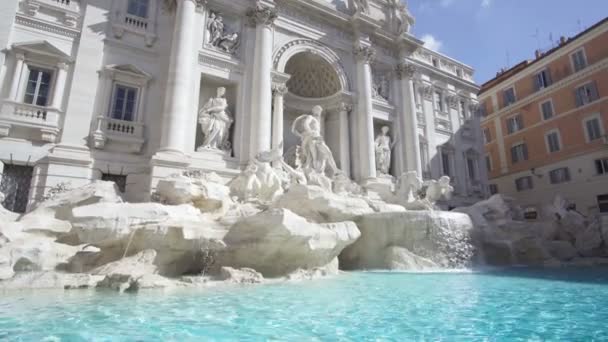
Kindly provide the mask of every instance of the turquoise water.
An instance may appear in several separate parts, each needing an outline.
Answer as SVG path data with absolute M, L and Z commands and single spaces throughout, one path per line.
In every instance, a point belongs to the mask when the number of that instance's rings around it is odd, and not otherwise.
M 608 340 L 608 269 L 590 269 L 545 271 L 525 269 L 479 273 L 447 273 L 425 274 L 397 273 L 350 273 L 329 279 L 272 285 L 215 288 L 198 290 L 150 291 L 137 294 L 120 294 L 87 290 L 0 293 L 0 340 L 17 341 L 211 341 L 215 340 L 350 341 L 378 340 L 387 341 L 501 341 L 524 340 L 597 341 Z

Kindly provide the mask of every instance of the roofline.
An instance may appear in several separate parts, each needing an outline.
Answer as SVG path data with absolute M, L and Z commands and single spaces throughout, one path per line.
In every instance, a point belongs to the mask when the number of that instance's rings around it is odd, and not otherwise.
M 564 43 L 552 49 L 545 53 L 540 57 L 533 60 L 525 60 L 510 68 L 499 75 L 487 81 L 480 86 L 481 89 L 478 96 L 490 90 L 494 86 L 508 79 L 517 73 L 529 68 L 555 53 L 572 44 L 595 29 L 607 23 L 608 23 L 608 17 L 606 17 L 587 29 L 570 38 Z

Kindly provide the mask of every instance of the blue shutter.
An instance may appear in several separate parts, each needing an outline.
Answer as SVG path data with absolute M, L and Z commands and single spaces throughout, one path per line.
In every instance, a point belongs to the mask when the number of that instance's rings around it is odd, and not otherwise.
M 596 81 L 594 81 L 589 85 L 590 89 L 590 101 L 594 101 L 598 99 L 599 99 L 599 94 Z
M 524 142 L 524 144 L 522 144 L 522 148 L 524 160 L 528 160 L 528 151 L 527 146 Z
M 575 91 L 576 106 L 579 107 L 583 105 L 583 100 L 581 95 L 580 88 L 577 88 Z

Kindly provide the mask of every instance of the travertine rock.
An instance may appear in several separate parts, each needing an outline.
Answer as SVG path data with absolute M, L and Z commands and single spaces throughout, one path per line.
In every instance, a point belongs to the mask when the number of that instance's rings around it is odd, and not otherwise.
M 158 270 L 154 263 L 157 254 L 155 250 L 146 249 L 132 256 L 123 258 L 113 262 L 108 263 L 92 270 L 89 273 L 96 275 L 105 275 L 118 274 L 129 275 L 137 278 L 147 274 L 156 274 Z
M 310 220 L 316 222 L 338 222 L 351 220 L 358 216 L 374 212 L 365 199 L 352 196 L 344 196 L 335 194 L 317 186 L 293 184 L 286 193 L 279 197 L 273 205 L 276 208 L 284 208 Z
M 573 259 L 578 256 L 577 250 L 570 242 L 566 241 L 562 241 L 554 240 L 555 241 L 550 241 L 546 243 L 546 247 L 550 254 L 555 258 L 561 261 L 568 261 Z
M 514 263 L 520 265 L 536 265 L 541 266 L 552 258 L 548 251 L 544 248 L 542 240 L 538 238 L 526 237 L 513 241 L 511 245 L 514 258 Z
M 0 282 L 0 289 L 3 290 L 26 289 L 74 289 L 91 288 L 97 286 L 95 285 L 105 277 L 87 274 L 78 274 L 62 273 L 51 271 L 47 271 L 45 272 L 28 272 L 18 273 L 12 278 Z
M 577 232 L 575 239 L 575 246 L 579 254 L 584 257 L 599 257 L 604 256 L 605 251 L 601 248 L 603 243 L 602 235 L 599 224 L 598 222 L 594 222 L 581 231 Z
M 384 262 L 388 269 L 395 270 L 426 270 L 440 268 L 437 264 L 430 260 L 416 255 L 403 247 L 393 246 L 385 249 L 384 252 Z
M 260 283 L 264 281 L 262 274 L 253 269 L 249 268 L 243 268 L 237 269 L 230 267 L 221 267 L 219 276 L 217 280 L 228 281 L 234 283 L 243 284 L 247 284 Z
M 401 247 L 420 257 L 428 259 L 440 267 L 463 267 L 471 261 L 473 251 L 469 235 L 473 227 L 470 219 L 466 214 L 436 211 L 410 211 L 398 213 L 381 213 L 365 215 L 355 221 L 361 232 L 361 237 L 352 245 L 346 248 L 340 256 L 340 266 L 344 269 L 386 269 L 394 266 L 393 259 L 387 259 L 387 255 L 391 256 L 389 248 Z
M 222 213 L 226 211 L 232 202 L 230 195 L 230 189 L 225 185 L 221 183 L 221 179 L 215 174 L 202 174 L 190 177 L 182 175 L 175 175 L 159 181 L 157 187 L 157 194 L 159 195 L 161 202 L 173 205 L 190 204 L 197 208 L 203 212 L 213 212 L 218 211 Z
M 355 241 L 361 235 L 353 222 L 346 222 L 323 225 L 312 223 L 286 209 L 271 209 L 254 216 L 244 219 L 233 226 L 224 238 L 228 248 L 221 255 L 219 264 L 237 268 L 248 267 L 260 272 L 266 277 L 276 277 L 286 275 L 298 269 L 308 269 L 323 266 L 329 263 L 348 245 Z

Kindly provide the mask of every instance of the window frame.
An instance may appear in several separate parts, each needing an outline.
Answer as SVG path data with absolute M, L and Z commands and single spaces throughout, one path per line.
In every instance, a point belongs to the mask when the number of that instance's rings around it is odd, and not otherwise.
M 550 185 L 551 184 L 553 185 L 567 183 L 571 181 L 571 175 L 568 167 L 562 167 L 554 169 L 553 169 L 548 172 Z M 555 179 L 554 175 L 560 171 L 565 171 L 564 175 L 566 176 L 561 180 Z
M 530 190 L 532 190 L 534 187 L 534 183 L 532 177 L 533 176 L 521 176 L 523 177 L 519 177 L 514 180 L 516 191 L 519 192 Z M 525 187 L 525 188 L 520 186 L 521 183 L 520 182 L 524 180 L 524 179 L 529 180 L 529 187 Z
M 486 153 L 484 156 L 484 161 L 486 165 L 486 169 L 488 173 L 492 172 L 494 168 L 493 169 L 493 164 L 491 155 L 490 153 Z
M 584 83 L 578 84 L 580 85 L 575 86 L 574 90 L 575 92 L 575 104 L 576 108 L 578 108 L 583 107 L 592 103 L 599 100 L 601 98 L 597 84 L 598 83 L 594 80 L 589 80 Z M 585 100 L 584 102 L 582 97 L 581 99 L 581 103 L 579 105 L 578 101 L 579 89 L 582 89 L 580 88 L 585 88 Z M 593 98 L 588 94 L 588 90 L 587 87 L 591 85 L 594 87 L 597 98 Z
M 513 85 L 503 89 L 502 93 L 503 97 L 503 108 L 510 106 L 513 104 L 515 104 L 517 101 L 517 95 L 516 90 L 514 85 Z M 506 94 L 508 90 L 512 90 L 513 94 L 513 102 L 507 103 L 506 98 Z
M 150 14 L 150 0 L 127 0 L 126 5 L 127 7 L 125 13 L 128 15 L 137 17 L 143 19 L 148 19 Z M 145 12 L 146 10 L 145 16 L 141 16 L 140 13 L 131 13 L 130 10 L 130 5 L 132 1 L 136 1 L 138 4 L 137 9 L 140 10 L 142 5 L 138 5 L 143 1 L 144 1 L 146 5 L 145 6 Z
M 27 69 L 25 77 L 23 91 L 20 97 L 22 103 L 36 106 L 41 107 L 50 107 L 53 101 L 52 97 L 54 93 L 54 86 L 56 75 L 56 70 L 46 67 L 40 66 L 34 63 L 26 63 L 25 68 Z M 49 78 L 48 89 L 46 97 L 45 105 L 38 105 L 37 102 L 39 95 L 42 73 L 39 74 L 37 79 L 35 88 L 31 103 L 26 102 L 26 97 L 28 93 L 27 89 L 30 81 L 30 77 L 32 73 L 32 69 L 43 72 L 48 72 L 50 76 Z
M 582 120 L 582 126 L 585 137 L 585 139 L 587 143 L 591 143 L 602 138 L 602 137 L 606 136 L 606 132 L 605 131 L 600 113 L 596 113 L 589 115 Z M 588 129 L 587 128 L 587 121 L 597 120 L 600 132 L 600 136 L 598 138 L 591 140 Z
M 553 84 L 551 76 L 550 70 L 547 66 L 534 74 L 534 84 L 536 91 L 539 91 L 545 89 L 549 87 Z M 546 76 L 542 79 L 543 81 L 542 83 L 537 81 L 540 80 L 539 75 L 540 75 L 543 74 Z
M 483 127 L 482 133 L 483 139 L 485 144 L 488 144 L 492 142 L 493 140 L 491 131 L 489 127 L 485 127 L 484 129 Z M 486 133 L 487 131 L 487 135 Z
M 505 120 L 507 131 L 507 135 L 511 135 L 516 133 L 524 129 L 525 127 L 523 116 L 519 113 L 508 116 Z M 520 119 L 515 122 L 520 122 L 521 126 L 518 125 L 517 129 L 510 131 L 509 121 L 516 118 Z
M 499 189 L 497 184 L 491 183 L 493 184 L 488 184 L 488 190 L 490 194 L 490 195 L 494 195 L 499 193 Z
M 594 161 L 596 171 L 596 175 L 600 176 L 604 175 L 608 175 L 608 157 L 604 158 L 596 159 Z M 600 166 L 600 168 L 597 167 Z M 601 172 L 600 170 L 601 167 Z
M 586 54 L 586 52 L 584 47 L 580 47 L 569 54 L 570 64 L 571 62 L 572 73 L 576 73 L 585 69 L 589 66 L 588 61 Z M 576 65 L 574 61 L 574 56 L 579 53 L 582 53 L 583 58 L 584 62 L 584 66 L 580 69 L 576 70 Z
M 559 129 L 553 129 L 548 131 L 544 134 L 546 149 L 548 154 L 551 154 L 556 153 L 561 151 L 563 146 L 561 136 Z M 551 145 L 549 140 L 549 136 L 554 134 L 557 136 L 557 150 L 553 151 L 551 151 Z
M 108 119 L 130 122 L 138 122 L 139 118 L 138 117 L 139 104 L 140 88 L 135 86 L 126 84 L 119 82 L 113 81 L 112 87 L 109 108 L 107 115 Z M 132 116 L 131 120 L 125 120 L 125 115 L 127 104 L 127 94 L 126 92 L 122 110 L 121 118 L 114 118 L 115 107 L 116 101 L 117 91 L 119 87 L 128 90 L 126 91 L 133 90 L 135 93 L 135 98 L 133 102 L 133 109 L 131 114 Z
M 598 194 L 600 195 L 596 195 L 596 202 L 598 207 L 598 211 L 601 213 L 604 213 L 608 212 L 608 194 Z
M 551 119 L 555 117 L 556 115 L 554 104 L 552 98 L 550 98 L 548 99 L 540 102 L 539 105 L 539 109 L 541 117 L 541 121 L 546 121 Z M 549 103 L 551 108 L 551 116 L 547 118 L 545 118 L 545 114 L 543 110 L 543 105 L 547 103 Z
M 527 144 L 524 142 L 518 142 L 513 144 L 512 144 L 510 149 L 511 155 L 511 162 L 513 165 L 521 162 L 526 161 L 530 158 L 529 157 L 527 149 Z M 522 158 L 520 159 L 515 160 L 513 150 L 519 146 L 523 146 L 522 154 Z

